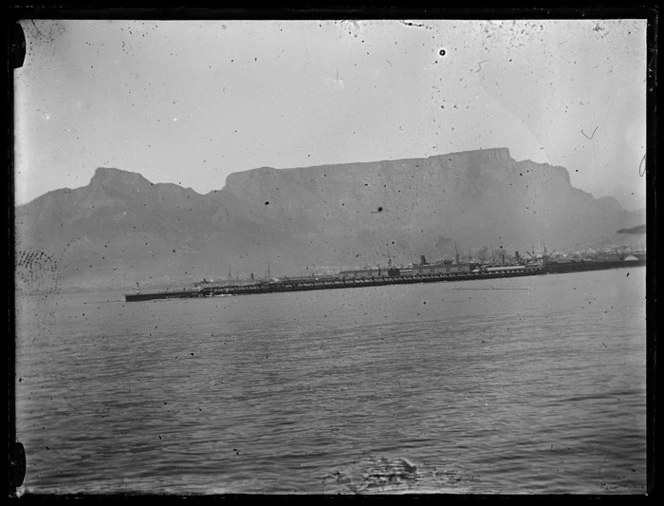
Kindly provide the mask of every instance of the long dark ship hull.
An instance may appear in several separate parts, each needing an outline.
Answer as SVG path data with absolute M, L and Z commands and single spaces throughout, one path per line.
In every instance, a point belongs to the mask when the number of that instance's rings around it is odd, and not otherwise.
M 168 299 L 197 298 L 223 296 L 333 289 L 436 282 L 507 278 L 551 274 L 633 267 L 645 265 L 645 258 L 633 261 L 587 261 L 556 263 L 547 263 L 540 265 L 525 265 L 507 266 L 473 270 L 472 272 L 458 272 L 416 275 L 363 278 L 336 278 L 296 280 L 283 280 L 251 284 L 219 286 L 205 286 L 189 290 L 128 294 L 124 296 L 127 302 Z
M 599 270 L 603 270 L 644 265 L 645 265 L 645 259 L 639 259 L 641 260 L 629 261 L 619 260 L 597 261 L 580 261 L 560 263 L 551 263 L 545 264 L 545 269 L 546 273 L 560 273 L 577 272 Z

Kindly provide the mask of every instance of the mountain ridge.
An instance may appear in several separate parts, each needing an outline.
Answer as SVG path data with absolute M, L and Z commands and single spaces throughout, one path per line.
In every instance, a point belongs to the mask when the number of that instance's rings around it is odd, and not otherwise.
M 46 251 L 58 258 L 59 283 L 69 286 L 132 286 L 136 283 L 180 282 L 227 273 L 261 273 L 269 261 L 275 274 L 296 275 L 322 269 L 337 269 L 385 262 L 387 251 L 400 263 L 418 260 L 420 253 L 433 258 L 451 254 L 456 243 L 464 249 L 502 246 L 509 251 L 522 250 L 541 239 L 561 249 L 571 248 L 591 236 L 612 235 L 616 230 L 632 228 L 646 222 L 642 212 L 626 211 L 611 197 L 597 198 L 571 185 L 568 171 L 563 167 L 513 160 L 506 148 L 435 155 L 431 157 L 279 169 L 264 167 L 229 174 L 222 188 L 203 194 L 172 183 L 153 183 L 140 174 L 111 167 L 98 167 L 87 186 L 55 190 L 16 208 L 16 249 Z

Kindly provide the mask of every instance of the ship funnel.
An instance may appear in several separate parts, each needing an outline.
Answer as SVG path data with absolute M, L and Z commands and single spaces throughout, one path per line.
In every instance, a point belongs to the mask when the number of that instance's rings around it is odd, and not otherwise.
M 425 265 L 427 264 L 426 260 L 425 255 L 421 255 L 420 257 L 420 261 L 421 265 Z

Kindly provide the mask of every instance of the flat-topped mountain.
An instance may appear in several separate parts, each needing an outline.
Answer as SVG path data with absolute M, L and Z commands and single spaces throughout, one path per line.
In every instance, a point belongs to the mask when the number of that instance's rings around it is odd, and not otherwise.
M 566 168 L 512 159 L 505 148 L 440 155 L 423 158 L 284 169 L 265 167 L 229 175 L 223 188 L 204 195 L 178 185 L 152 183 L 139 174 L 112 168 L 98 168 L 87 187 L 52 191 L 16 209 L 16 236 L 18 273 L 38 270 L 27 258 L 30 251 L 52 257 L 62 286 L 115 287 L 189 281 L 237 273 L 264 277 L 268 261 L 273 276 L 306 274 L 326 268 L 339 268 L 386 263 L 388 249 L 394 262 L 415 262 L 422 253 L 431 259 L 453 254 L 455 243 L 461 251 L 484 246 L 524 251 L 541 240 L 558 249 L 574 249 L 587 242 L 644 224 L 644 212 L 625 211 L 613 198 L 598 198 L 571 186 Z

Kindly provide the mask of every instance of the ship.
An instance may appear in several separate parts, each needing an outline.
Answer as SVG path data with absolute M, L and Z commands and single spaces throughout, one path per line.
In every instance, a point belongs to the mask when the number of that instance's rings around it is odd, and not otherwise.
M 641 266 L 646 265 L 646 260 L 644 256 L 640 258 L 634 255 L 630 255 L 622 259 L 599 260 L 587 259 L 563 259 L 546 261 L 543 265 L 545 273 L 562 273 L 577 272 L 599 270 L 603 270 L 626 267 Z

